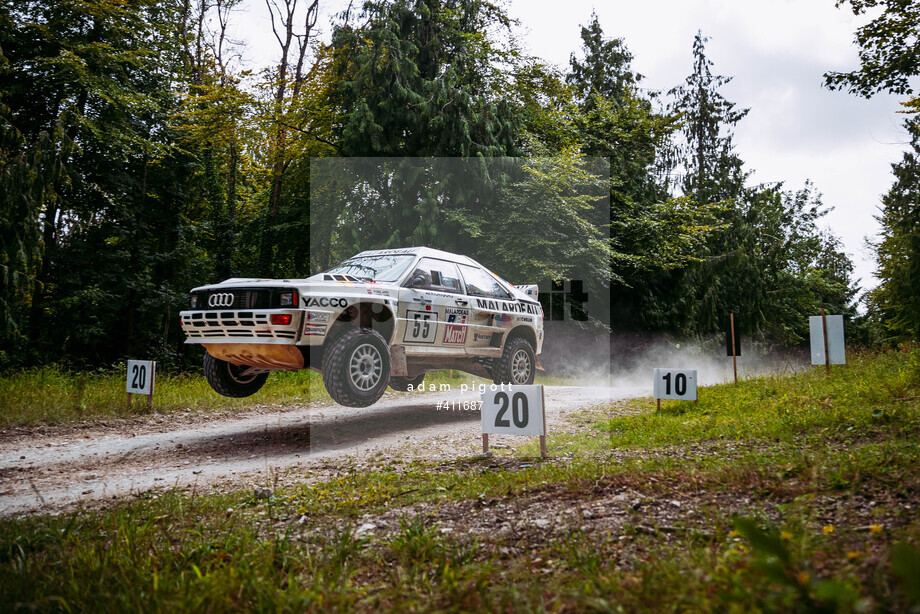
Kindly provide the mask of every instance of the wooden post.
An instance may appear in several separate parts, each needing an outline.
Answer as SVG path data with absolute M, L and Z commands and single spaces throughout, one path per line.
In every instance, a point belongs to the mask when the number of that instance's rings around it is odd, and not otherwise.
M 488 433 L 483 433 L 482 437 L 483 447 L 483 454 L 488 454 L 489 452 L 489 437 Z
M 657 399 L 657 411 L 659 411 L 660 413 L 661 407 L 661 399 Z
M 731 344 L 731 349 L 733 361 L 734 378 L 734 382 L 736 386 L 738 382 L 737 367 L 736 346 L 735 329 L 734 322 L 733 313 L 730 313 L 730 322 Z
M 129 392 L 128 394 L 127 392 L 127 403 L 129 410 L 132 402 L 132 400 L 133 394 Z
M 151 367 L 150 382 L 150 393 L 147 397 L 147 410 L 150 411 L 152 410 L 152 401 L 154 393 L 155 385 L 155 363 L 152 363 Z
M 821 312 L 823 335 L 824 347 L 826 366 L 826 372 L 829 377 L 830 374 L 830 366 L 829 349 L 827 327 L 825 310 L 822 306 Z

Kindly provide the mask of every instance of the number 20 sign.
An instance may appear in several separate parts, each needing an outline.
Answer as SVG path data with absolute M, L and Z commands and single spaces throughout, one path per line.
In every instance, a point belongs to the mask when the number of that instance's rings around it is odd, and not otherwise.
M 481 420 L 483 433 L 537 436 L 545 435 L 545 421 L 542 386 L 537 385 L 521 386 L 502 385 L 501 387 L 493 386 L 482 392 Z
M 655 368 L 654 373 L 653 396 L 656 399 L 697 400 L 697 370 L 681 370 L 661 368 Z
M 127 393 L 134 394 L 152 395 L 155 372 L 155 361 L 127 360 Z

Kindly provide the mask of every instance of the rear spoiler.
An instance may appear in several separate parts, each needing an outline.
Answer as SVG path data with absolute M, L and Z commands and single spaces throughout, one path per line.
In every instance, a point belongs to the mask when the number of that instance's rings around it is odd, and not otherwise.
M 534 284 L 532 285 L 517 285 L 514 287 L 534 299 L 538 299 L 538 286 Z

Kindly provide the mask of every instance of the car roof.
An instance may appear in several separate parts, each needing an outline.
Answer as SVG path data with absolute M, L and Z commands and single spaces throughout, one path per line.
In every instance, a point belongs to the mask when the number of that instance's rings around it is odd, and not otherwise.
M 437 258 L 467 265 L 481 267 L 479 263 L 469 257 L 427 247 L 410 247 L 406 248 L 401 248 L 378 250 L 371 250 L 362 252 L 352 257 L 353 258 L 368 256 L 387 255 L 396 255 L 403 254 L 416 256 Z

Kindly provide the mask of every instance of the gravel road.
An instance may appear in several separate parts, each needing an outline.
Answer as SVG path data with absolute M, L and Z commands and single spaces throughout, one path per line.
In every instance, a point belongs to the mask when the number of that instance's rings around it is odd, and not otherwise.
M 480 411 L 436 411 L 437 401 L 460 402 L 478 400 L 478 393 L 453 391 L 436 393 L 389 393 L 373 407 L 358 409 L 329 404 L 259 407 L 245 412 L 214 414 L 208 412 L 155 414 L 139 419 L 63 427 L 21 428 L 0 432 L 0 515 L 53 513 L 173 487 L 207 492 L 212 489 L 262 484 L 295 466 L 301 475 L 335 460 L 383 454 L 439 459 L 472 454 L 481 449 Z M 648 389 L 628 388 L 546 386 L 545 391 L 550 454 L 552 454 L 552 431 L 567 428 L 567 417 L 577 410 L 648 393 Z M 491 436 L 493 444 L 505 447 L 519 445 L 525 438 Z

